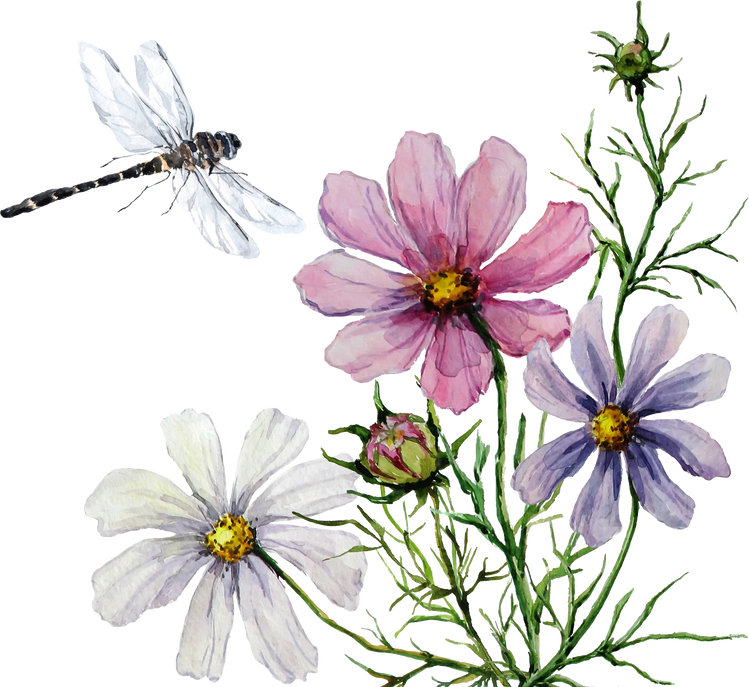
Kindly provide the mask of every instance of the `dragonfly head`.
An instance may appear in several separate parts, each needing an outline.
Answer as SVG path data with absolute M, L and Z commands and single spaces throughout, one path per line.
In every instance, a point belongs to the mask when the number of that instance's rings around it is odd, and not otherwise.
M 235 158 L 242 147 L 242 140 L 232 131 L 228 131 L 225 129 L 216 129 L 209 133 L 220 143 L 224 153 L 223 157 L 228 159 Z
M 231 148 L 231 153 L 228 157 L 236 157 L 238 152 L 242 149 L 243 144 L 242 139 L 237 136 L 233 131 L 227 131 L 223 128 L 221 132 L 229 141 Z

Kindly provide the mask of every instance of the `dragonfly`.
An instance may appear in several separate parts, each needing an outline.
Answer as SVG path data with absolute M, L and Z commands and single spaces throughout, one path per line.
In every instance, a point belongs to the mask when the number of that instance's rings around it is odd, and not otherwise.
M 140 93 L 132 87 L 108 53 L 88 43 L 79 43 L 80 62 L 94 107 L 101 121 L 108 126 L 121 146 L 130 153 L 155 155 L 148 160 L 121 171 L 73 186 L 47 190 L 1 211 L 0 215 L 7 218 L 30 212 L 58 200 L 124 180 L 166 172 L 171 176 L 175 197 L 190 214 L 205 240 L 212 246 L 230 254 L 252 259 L 259 254 L 257 245 L 244 228 L 243 223 L 270 233 L 298 233 L 304 229 L 304 222 L 291 210 L 252 185 L 240 174 L 229 168 L 224 161 L 234 159 L 242 143 L 236 135 L 224 131 L 194 133 L 194 115 L 177 72 L 161 46 L 154 40 L 140 46 L 135 56 L 136 78 Z

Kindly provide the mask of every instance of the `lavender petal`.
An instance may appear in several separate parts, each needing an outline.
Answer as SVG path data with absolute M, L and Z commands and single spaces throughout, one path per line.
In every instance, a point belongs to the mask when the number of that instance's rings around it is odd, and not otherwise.
M 600 451 L 592 475 L 581 492 L 576 502 L 570 521 L 571 528 L 576 532 L 582 534 L 588 546 L 597 547 L 605 543 L 620 531 L 622 527 L 619 515 L 619 499 L 622 473 L 620 453 L 616 452 L 608 452 Z

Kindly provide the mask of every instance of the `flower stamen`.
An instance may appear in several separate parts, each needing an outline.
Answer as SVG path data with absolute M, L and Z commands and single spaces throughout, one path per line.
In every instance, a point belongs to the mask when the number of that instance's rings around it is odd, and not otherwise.
M 461 270 L 453 267 L 436 272 L 430 272 L 422 282 L 423 286 L 421 301 L 427 312 L 438 312 L 444 315 L 465 312 L 477 299 L 480 276 L 473 274 L 472 270 L 468 268 Z
M 625 450 L 631 440 L 634 429 L 638 422 L 636 414 L 629 414 L 614 404 L 609 404 L 599 411 L 591 423 L 591 431 L 596 444 L 600 450 L 617 452 Z
M 255 539 L 255 533 L 244 517 L 225 514 L 214 525 L 212 531 L 205 536 L 204 544 L 209 552 L 227 562 L 235 563 L 253 550 Z

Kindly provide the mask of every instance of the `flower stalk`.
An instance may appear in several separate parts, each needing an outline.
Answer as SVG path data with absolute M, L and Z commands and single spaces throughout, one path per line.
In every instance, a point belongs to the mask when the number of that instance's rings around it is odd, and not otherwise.
M 479 312 L 473 310 L 469 315 L 471 324 L 492 353 L 493 365 L 493 377 L 497 393 L 497 448 L 495 456 L 495 473 L 496 511 L 503 537 L 504 549 L 519 608 L 523 618 L 529 654 L 529 672 L 533 673 L 538 667 L 540 659 L 540 628 L 533 614 L 534 605 L 528 579 L 526 575 L 525 548 L 518 545 L 508 511 L 505 475 L 507 423 L 507 377 L 505 365 L 498 347 Z

